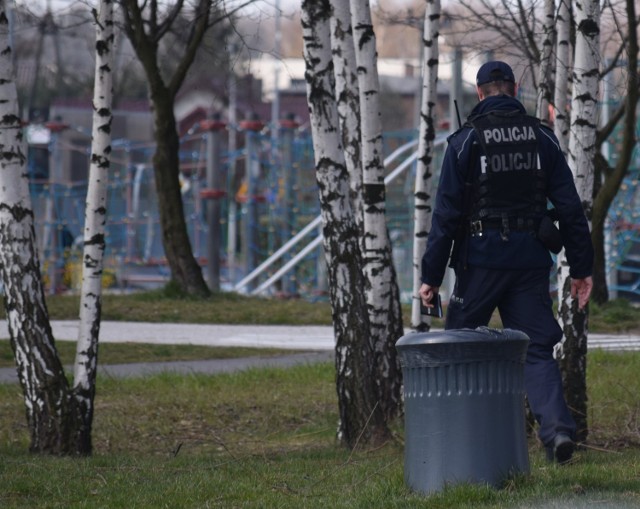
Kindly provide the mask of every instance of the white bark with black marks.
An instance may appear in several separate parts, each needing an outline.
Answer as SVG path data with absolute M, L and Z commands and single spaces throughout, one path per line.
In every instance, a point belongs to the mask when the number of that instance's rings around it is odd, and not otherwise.
M 81 293 L 79 330 L 76 354 L 74 378 L 74 393 L 83 422 L 82 436 L 88 450 L 91 450 L 91 433 L 93 417 L 101 311 L 102 280 L 105 246 L 105 229 L 107 209 L 107 189 L 111 157 L 112 87 L 113 47 L 114 43 L 113 0 L 101 0 L 97 10 L 94 14 L 96 26 L 96 53 L 91 154 L 85 213 L 82 285 Z
M 357 227 L 350 199 L 350 179 L 346 167 L 339 129 L 338 111 L 334 93 L 335 84 L 330 42 L 330 0 L 303 0 L 301 13 L 306 71 L 307 91 L 323 229 L 325 255 L 327 264 L 334 330 L 336 341 L 336 386 L 339 410 L 338 439 L 352 449 L 357 443 L 370 444 L 381 443 L 389 438 L 390 433 L 378 402 L 374 373 L 374 349 L 368 332 L 369 326 L 364 295 Z
M 332 60 L 334 66 L 335 88 L 342 144 L 345 156 L 345 162 L 350 178 L 352 205 L 355 219 L 362 237 L 363 233 L 362 198 L 362 170 L 359 93 L 357 67 L 349 2 L 342 0 L 331 0 L 332 14 L 330 19 Z
M 543 121 L 548 124 L 550 120 L 550 105 L 552 101 L 552 83 L 553 55 L 554 43 L 556 39 L 555 0 L 545 0 L 544 7 L 544 20 L 542 26 L 543 37 L 540 58 L 536 110 L 536 115 Z
M 0 267 L 10 339 L 17 366 L 18 377 L 23 391 L 32 452 L 60 454 L 71 452 L 73 440 L 73 421 L 68 386 L 64 371 L 57 354 L 49 321 L 36 245 L 33 211 L 29 191 L 26 151 L 15 83 L 6 1 L 0 0 L 0 263 Z
M 569 126 L 568 95 L 569 89 L 569 71 L 571 67 L 570 34 L 570 7 L 569 0 L 559 0 L 558 13 L 556 19 L 556 23 L 557 39 L 556 44 L 555 67 L 554 110 L 554 131 L 560 143 L 561 149 L 566 156 L 568 152 Z
M 599 4 L 597 0 L 590 0 L 586 2 L 575 4 L 576 42 L 573 73 L 573 90 L 571 102 L 571 131 L 569 143 L 568 159 L 585 213 L 590 223 L 592 213 L 595 164 L 599 70 L 599 33 Z M 569 405 L 578 424 L 578 439 L 582 441 L 586 439 L 587 433 L 586 408 L 586 362 L 588 327 L 588 308 L 580 311 L 577 306 L 577 299 L 573 299 L 570 294 L 570 279 L 567 277 L 559 281 L 559 290 L 562 294 L 559 312 L 565 339 L 561 351 L 561 364 L 565 381 L 565 391 Z
M 369 313 L 371 340 L 376 352 L 377 381 L 379 388 L 379 400 L 388 419 L 395 417 L 401 406 L 401 372 L 395 348 L 396 341 L 402 336 L 403 332 L 399 293 L 390 240 L 386 222 L 386 197 L 384 178 L 384 164 L 381 114 L 379 100 L 379 82 L 377 68 L 376 40 L 372 22 L 370 7 L 367 0 L 350 0 L 359 89 L 361 124 L 363 183 L 363 212 L 364 234 L 362 254 L 365 279 L 365 292 Z
M 569 72 L 571 68 L 570 33 L 570 9 L 569 0 L 560 0 L 557 17 L 557 34 L 555 72 L 554 107 L 554 132 L 559 141 L 563 155 L 568 156 L 569 141 L 569 126 L 570 122 L 568 102 L 569 92 Z M 569 273 L 569 268 L 564 250 L 557 256 L 557 273 L 558 288 L 562 288 L 567 280 Z M 562 309 L 563 291 L 558 291 L 558 308 Z
M 440 25 L 441 6 L 439 0 L 428 0 L 424 18 L 423 51 L 423 80 L 419 132 L 418 161 L 416 170 L 415 189 L 413 264 L 413 288 L 411 322 L 411 329 L 429 330 L 430 323 L 423 324 L 421 319 L 419 289 L 421 285 L 421 260 L 425 251 L 431 223 L 433 206 L 434 144 L 436 130 L 434 117 L 437 100 L 437 89 L 439 58 L 439 48 L 438 41 Z

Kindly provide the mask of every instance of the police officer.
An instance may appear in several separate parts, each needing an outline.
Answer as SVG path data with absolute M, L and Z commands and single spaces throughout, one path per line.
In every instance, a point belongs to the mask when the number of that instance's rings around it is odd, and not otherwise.
M 526 391 L 530 407 L 539 425 L 539 437 L 546 448 L 549 459 L 563 464 L 570 460 L 574 451 L 576 426 L 564 399 L 561 375 L 552 351 L 563 335 L 555 318 L 549 293 L 549 273 L 553 262 L 549 250 L 558 251 L 563 243 L 570 268 L 571 290 L 581 310 L 588 303 L 592 287 L 593 250 L 587 221 L 569 168 L 554 133 L 533 117 L 527 116 L 524 106 L 516 99 L 517 87 L 512 69 L 505 62 L 493 61 L 480 66 L 476 81 L 479 101 L 463 127 L 450 136 L 442 166 L 430 233 L 421 266 L 422 284 L 419 293 L 424 306 L 431 307 L 441 285 L 449 256 L 456 275 L 455 286 L 448 305 L 445 327 L 449 329 L 472 328 L 487 325 L 495 309 L 499 310 L 504 328 L 524 331 L 530 338 L 524 371 Z M 556 211 L 559 227 L 559 232 L 547 216 L 548 200 Z

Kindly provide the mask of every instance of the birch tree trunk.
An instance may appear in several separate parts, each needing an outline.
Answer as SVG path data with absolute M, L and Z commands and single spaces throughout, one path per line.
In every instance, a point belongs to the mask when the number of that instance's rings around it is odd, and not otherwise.
M 555 21 L 555 0 L 545 0 L 545 13 L 542 27 L 543 35 L 542 48 L 540 60 L 536 107 L 537 115 L 542 121 L 548 124 L 550 120 L 550 113 L 549 109 L 552 99 L 552 75 L 553 63 L 552 58 L 554 46 L 554 42 L 556 38 Z
M 362 238 L 364 234 L 362 196 L 362 168 L 361 145 L 359 92 L 357 68 L 350 9 L 349 3 L 342 0 L 331 0 L 332 15 L 330 20 L 332 59 L 334 67 L 336 97 L 342 144 L 345 156 L 345 163 L 350 176 L 351 200 L 354 217 Z
M 111 145 L 111 120 L 113 49 L 114 38 L 113 21 L 113 0 L 101 0 L 98 9 L 94 14 L 96 18 L 96 55 L 93 109 L 92 140 L 88 190 L 86 201 L 84 233 L 83 272 L 81 293 L 79 331 L 76 354 L 74 378 L 74 394 L 82 422 L 79 437 L 83 450 L 90 454 L 92 447 L 91 431 L 93 418 L 101 311 L 102 278 L 105 244 L 105 228 L 107 208 L 107 185 L 109 176 Z
M 588 220 L 591 221 L 593 201 L 594 167 L 594 159 L 596 148 L 597 109 L 599 68 L 599 7 L 598 0 L 589 0 L 575 5 L 576 33 L 576 44 L 573 77 L 573 89 L 571 105 L 571 131 L 569 143 L 569 163 Z M 588 308 L 582 311 L 578 310 L 577 299 L 573 299 L 570 294 L 570 279 L 566 276 L 558 289 L 562 294 L 559 312 L 565 339 L 562 348 L 560 363 L 565 383 L 565 395 L 577 425 L 577 439 L 584 442 L 588 434 L 587 421 L 586 363 L 588 325 Z
M 323 227 L 324 247 L 327 264 L 334 331 L 336 340 L 336 382 L 339 410 L 338 439 L 352 449 L 360 441 L 365 444 L 377 444 L 389 439 L 390 433 L 378 397 L 375 381 L 375 346 L 369 335 L 369 322 L 363 290 L 363 278 L 357 228 L 351 203 L 349 179 L 338 129 L 338 114 L 334 91 L 334 73 L 330 43 L 330 0 L 303 0 L 301 13 L 306 71 L 307 93 Z
M 560 0 L 558 8 L 557 25 L 557 31 L 558 35 L 556 49 L 556 77 L 554 97 L 554 110 L 555 114 L 554 131 L 559 141 L 561 149 L 567 158 L 569 149 L 570 122 L 569 111 L 569 72 L 572 67 L 571 62 L 570 31 L 571 27 L 570 8 L 569 0 Z M 561 310 L 564 297 L 562 289 L 569 277 L 569 268 L 564 249 L 557 255 L 558 309 Z M 562 353 L 562 343 L 557 349 L 558 358 Z M 561 326 L 563 319 L 559 312 L 558 316 Z
M 429 331 L 430 323 L 423 324 L 420 311 L 420 298 L 418 292 L 421 285 L 421 261 L 424 253 L 431 223 L 432 215 L 433 171 L 433 158 L 435 134 L 435 122 L 434 113 L 437 102 L 437 85 L 439 58 L 439 48 L 438 43 L 441 7 L 440 0 L 428 0 L 424 18 L 423 53 L 423 78 L 419 132 L 418 161 L 416 171 L 415 190 L 413 264 L 413 290 L 411 320 L 411 328 L 421 331 Z
M 569 77 L 569 70 L 571 66 L 570 35 L 570 0 L 559 0 L 558 12 L 556 24 L 557 32 L 555 69 L 554 110 L 555 115 L 554 126 L 554 132 L 558 139 L 563 153 L 567 155 L 568 151 L 569 129 L 568 105 Z
M 376 381 L 378 386 L 378 400 L 387 419 L 391 419 L 397 415 L 401 407 L 401 372 L 394 344 L 403 334 L 402 318 L 396 274 L 393 262 L 391 245 L 386 223 L 386 212 L 381 115 L 379 103 L 379 84 L 377 66 L 376 42 L 368 0 L 350 0 L 359 88 L 362 146 L 364 235 L 362 244 L 363 266 L 365 277 L 365 293 L 369 314 L 371 341 L 375 350 Z
M 0 64 L 0 272 L 4 289 L 4 298 L 11 344 L 17 365 L 18 376 L 23 392 L 30 438 L 30 451 L 57 454 L 73 453 L 76 424 L 74 409 L 66 377 L 55 347 L 46 306 L 36 244 L 26 162 L 26 147 L 24 143 L 14 76 L 6 0 L 0 0 Z
M 571 68 L 570 23 L 570 0 L 559 0 L 557 20 L 556 24 L 557 31 L 555 73 L 554 106 L 554 133 L 557 137 L 563 154 L 568 158 L 570 123 L 568 102 L 569 92 L 569 72 Z M 569 268 L 564 249 L 558 255 L 556 260 L 557 268 L 557 287 L 558 309 L 561 309 L 564 297 L 562 289 L 569 276 Z M 557 357 L 561 357 L 562 343 L 556 349 Z M 559 320 L 562 326 L 562 318 L 559 314 Z

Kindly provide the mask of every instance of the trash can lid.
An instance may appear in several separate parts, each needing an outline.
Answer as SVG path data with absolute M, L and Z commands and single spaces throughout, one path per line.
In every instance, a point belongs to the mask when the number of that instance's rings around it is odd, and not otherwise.
M 421 333 L 413 332 L 406 334 L 397 341 L 396 347 L 408 347 L 418 345 L 460 343 L 468 343 L 494 341 L 517 341 L 528 342 L 529 338 L 524 332 L 512 329 L 498 329 L 486 327 L 479 327 L 475 329 L 453 329 Z

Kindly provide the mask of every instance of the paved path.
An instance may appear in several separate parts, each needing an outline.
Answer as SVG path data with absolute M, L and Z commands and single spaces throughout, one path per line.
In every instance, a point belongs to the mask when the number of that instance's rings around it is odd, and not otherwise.
M 192 361 L 139 363 L 112 365 L 99 365 L 99 374 L 116 377 L 139 376 L 168 371 L 187 373 L 203 373 L 212 374 L 229 372 L 256 367 L 288 367 L 293 365 L 332 360 L 334 345 L 332 327 L 328 326 L 203 325 L 197 324 L 177 324 L 134 322 L 114 322 L 106 321 L 101 324 L 100 343 L 132 342 L 162 344 L 186 344 L 228 347 L 254 347 L 296 350 L 299 352 L 277 356 L 255 356 L 232 359 L 219 359 Z M 76 341 L 78 333 L 78 321 L 52 321 L 51 325 L 55 341 Z M 17 381 L 16 368 L 0 368 L 0 383 L 11 383 Z M 0 338 L 9 338 L 6 321 L 0 321 Z
M 307 352 L 271 357 L 254 356 L 240 359 L 210 360 L 199 361 L 146 363 L 100 366 L 100 372 L 108 376 L 137 376 L 165 371 L 220 373 L 260 366 L 286 366 L 332 359 L 334 346 L 333 328 L 329 326 L 284 326 L 250 325 L 185 324 L 106 321 L 101 324 L 100 343 L 119 342 L 132 342 L 166 344 L 186 344 L 216 346 L 231 346 L 288 349 Z M 589 334 L 589 349 L 600 348 L 610 350 L 640 350 L 640 336 L 623 335 Z M 61 341 L 76 341 L 78 332 L 78 321 L 52 321 L 54 339 Z M 0 368 L 0 383 L 16 381 L 16 368 Z M 0 338 L 9 338 L 6 321 L 0 321 Z
M 188 344 L 212 346 L 226 346 L 257 347 L 315 351 L 333 350 L 335 345 L 333 330 L 331 326 L 248 325 L 189 324 L 105 321 L 101 323 L 100 342 L 134 342 L 164 344 Z M 589 348 L 601 348 L 611 350 L 640 350 L 640 336 L 625 334 L 598 334 L 590 333 L 589 338 Z M 52 321 L 53 336 L 58 340 L 77 340 L 78 328 L 78 321 Z M 1 322 L 0 327 L 0 338 L 8 338 L 6 322 Z
M 224 346 L 257 347 L 315 351 L 334 350 L 333 330 L 332 326 L 293 326 L 245 325 L 191 324 L 131 322 L 118 322 L 108 321 L 101 324 L 100 335 L 100 342 L 134 342 L 164 344 L 188 344 L 212 346 Z M 52 321 L 53 336 L 58 340 L 77 340 L 78 328 L 78 321 Z M 8 333 L 0 329 L 0 337 L 8 337 Z

